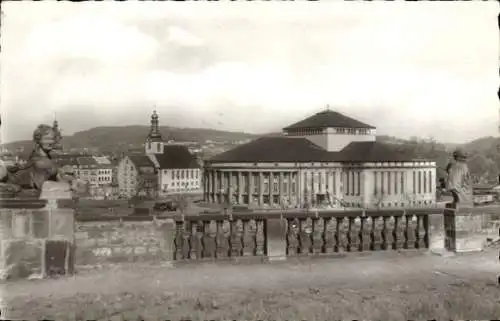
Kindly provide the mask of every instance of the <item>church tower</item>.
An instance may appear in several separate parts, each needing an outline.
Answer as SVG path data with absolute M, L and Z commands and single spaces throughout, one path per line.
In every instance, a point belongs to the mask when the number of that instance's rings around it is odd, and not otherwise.
M 151 117 L 151 124 L 150 131 L 146 139 L 145 150 L 146 155 L 154 154 L 163 154 L 163 138 L 159 130 L 159 125 L 158 116 L 155 110 Z
M 61 139 L 62 141 L 62 136 L 57 119 L 56 119 L 54 115 L 53 128 L 55 134 L 54 141 L 54 150 L 60 151 L 63 149 Z

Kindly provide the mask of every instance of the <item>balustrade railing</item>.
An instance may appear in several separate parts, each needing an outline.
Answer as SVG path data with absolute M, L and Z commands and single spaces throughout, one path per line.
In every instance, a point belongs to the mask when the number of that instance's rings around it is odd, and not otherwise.
M 284 213 L 280 215 L 265 213 L 200 214 L 176 219 L 175 248 L 175 260 L 222 259 L 244 257 L 259 257 L 264 258 L 279 253 L 287 257 L 323 255 L 332 255 L 353 252 L 388 251 L 393 250 L 413 250 L 428 249 L 430 228 L 429 215 L 442 213 L 440 209 L 432 208 L 421 208 L 408 210 L 376 210 L 370 211 L 352 210 L 311 213 Z

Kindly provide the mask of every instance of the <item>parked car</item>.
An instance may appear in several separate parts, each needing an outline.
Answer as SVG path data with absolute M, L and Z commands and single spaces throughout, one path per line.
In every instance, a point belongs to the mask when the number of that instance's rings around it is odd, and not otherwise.
M 164 202 L 158 202 L 154 205 L 153 209 L 157 211 L 169 211 L 169 212 L 173 211 L 177 211 L 177 210 L 179 207 L 179 203 L 175 201 L 171 200 Z

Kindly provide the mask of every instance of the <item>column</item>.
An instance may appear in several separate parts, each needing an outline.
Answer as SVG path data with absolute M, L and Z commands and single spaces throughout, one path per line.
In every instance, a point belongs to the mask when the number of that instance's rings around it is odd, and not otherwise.
M 219 193 L 219 203 L 222 204 L 224 203 L 224 173 L 223 171 L 219 171 L 219 175 L 218 188 L 217 192 Z
M 232 205 L 233 201 L 233 173 L 234 172 L 231 171 L 227 172 L 228 178 L 228 187 L 226 188 L 228 200 Z
M 216 176 L 215 178 L 216 173 L 213 169 L 211 172 L 211 198 L 213 203 L 217 202 L 216 201 L 215 194 L 216 190 L 215 186 L 216 180 Z
M 284 205 L 283 199 L 285 195 L 284 195 L 283 191 L 284 181 L 284 174 L 285 173 L 281 172 L 279 174 L 279 203 L 282 205 Z
M 242 179 L 242 175 L 241 171 L 238 171 L 237 173 L 238 177 L 237 188 L 237 200 L 238 204 L 242 204 L 243 203 L 242 196 L 243 184 Z
M 248 191 L 248 205 L 252 205 L 253 203 L 253 199 L 254 181 L 253 172 L 249 172 L 247 173 L 248 177 L 248 187 L 247 185 Z
M 309 185 L 311 186 L 310 191 L 310 198 L 309 196 L 311 206 L 316 204 L 316 192 L 315 185 L 316 181 L 315 177 L 316 173 L 315 171 L 312 171 L 310 177 L 311 184 Z
M 269 190 L 268 189 L 269 198 L 269 205 L 271 208 L 274 204 L 274 197 L 273 199 L 274 194 L 273 191 L 274 193 L 273 187 L 274 189 L 274 171 L 273 173 L 272 171 L 268 173 L 268 184 Z
M 258 203 L 259 201 L 259 206 L 261 206 L 262 208 L 263 202 L 263 193 L 264 181 L 264 177 L 263 172 L 260 171 L 259 174 L 259 198 Z
M 208 176 L 209 178 L 209 172 L 207 171 L 206 170 L 203 174 L 203 190 L 204 200 L 205 202 L 209 202 L 209 181 Z M 163 190 L 163 186 L 160 185 L 160 190 Z

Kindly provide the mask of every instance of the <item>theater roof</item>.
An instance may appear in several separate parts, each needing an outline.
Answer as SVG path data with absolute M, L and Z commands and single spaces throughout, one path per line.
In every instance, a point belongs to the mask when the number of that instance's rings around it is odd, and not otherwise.
M 419 159 L 414 155 L 398 151 L 396 147 L 378 142 L 352 142 L 339 152 L 329 152 L 311 142 L 305 138 L 283 137 L 263 137 L 215 156 L 208 161 L 212 163 L 235 162 L 327 162 L 364 162 L 413 161 Z
M 340 128 L 358 128 L 375 129 L 375 127 L 364 123 L 335 111 L 327 110 L 315 114 L 307 118 L 289 126 L 284 128 L 284 130 L 313 128 L 316 129 L 333 127 Z

